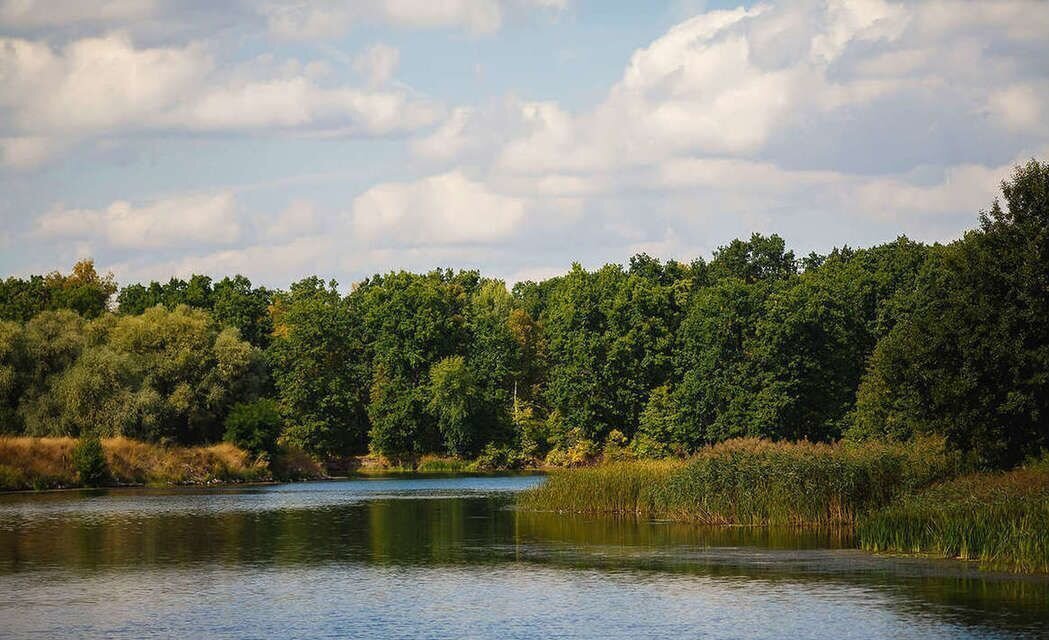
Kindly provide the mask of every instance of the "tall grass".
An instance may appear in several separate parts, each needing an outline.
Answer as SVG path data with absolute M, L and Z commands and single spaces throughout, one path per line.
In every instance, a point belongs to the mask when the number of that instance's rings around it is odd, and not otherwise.
M 544 483 L 523 493 L 518 503 L 526 508 L 536 510 L 547 510 L 582 513 L 600 513 L 656 515 L 657 505 L 656 493 L 674 473 L 684 467 L 683 461 L 649 461 L 615 462 L 596 466 L 556 470 L 552 472 Z
M 109 438 L 102 441 L 109 474 L 109 484 L 125 485 L 136 484 L 205 484 L 217 482 L 239 482 L 266 480 L 271 477 L 267 465 L 256 461 L 246 452 L 227 442 L 204 447 L 169 447 L 122 438 Z M 71 438 L 0 437 L 0 490 L 40 489 L 78 486 L 77 472 L 73 463 L 72 453 L 77 441 Z
M 573 512 L 633 514 L 718 525 L 822 525 L 851 524 L 863 512 L 888 504 L 893 498 L 956 474 L 958 463 L 939 441 L 926 440 L 904 445 L 868 444 L 861 446 L 843 444 L 777 443 L 755 439 L 737 439 L 704 449 L 687 461 L 625 462 L 553 473 L 547 482 L 521 496 L 525 508 Z
M 1049 572 L 1049 466 L 1043 462 L 1040 466 L 994 474 L 985 473 L 968 475 L 930 488 L 877 511 L 861 519 L 856 529 L 861 548 L 877 552 L 915 553 L 977 561 L 986 568 L 1028 572 Z

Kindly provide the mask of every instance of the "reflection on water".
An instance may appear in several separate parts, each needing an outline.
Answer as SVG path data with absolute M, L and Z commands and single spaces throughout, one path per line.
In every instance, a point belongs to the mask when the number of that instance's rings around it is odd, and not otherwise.
M 513 492 L 541 480 L 537 477 L 421 478 L 314 483 L 219 490 L 129 490 L 0 496 L 0 637 L 494 637 L 748 637 L 878 638 L 1035 637 L 1049 629 L 1049 580 L 984 573 L 967 564 L 871 556 L 852 550 L 848 532 L 698 527 L 673 523 L 521 512 L 513 508 Z

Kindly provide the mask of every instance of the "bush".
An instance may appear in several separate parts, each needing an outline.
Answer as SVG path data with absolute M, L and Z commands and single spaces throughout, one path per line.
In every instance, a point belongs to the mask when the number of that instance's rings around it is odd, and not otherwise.
M 518 469 L 522 468 L 526 462 L 525 456 L 519 451 L 512 447 L 506 446 L 501 447 L 494 444 L 490 443 L 484 449 L 477 459 L 476 464 L 477 469 L 482 470 L 495 470 Z
M 233 407 L 226 419 L 225 424 L 226 429 L 224 439 L 258 456 L 264 454 L 271 455 L 275 453 L 277 448 L 277 440 L 281 432 L 283 421 L 276 402 L 270 399 L 261 399 L 250 403 L 239 403 Z
M 109 470 L 100 438 L 96 435 L 86 435 L 79 439 L 71 454 L 73 465 L 76 471 L 80 484 L 91 487 L 100 486 L 109 479 Z

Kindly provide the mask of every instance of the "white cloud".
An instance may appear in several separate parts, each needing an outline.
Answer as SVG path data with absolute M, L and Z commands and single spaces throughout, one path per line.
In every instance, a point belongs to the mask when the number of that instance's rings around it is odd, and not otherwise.
M 7 138 L 0 138 L 0 165 L 17 169 L 28 169 L 38 166 L 55 153 L 60 144 L 57 140 L 41 136 L 19 136 Z
M 444 0 L 437 2 L 430 0 L 322 0 L 306 3 L 296 0 L 281 0 L 267 3 L 263 9 L 271 33 L 281 38 L 294 39 L 325 39 L 340 36 L 355 25 L 366 24 L 382 24 L 411 29 L 462 29 L 476 35 L 487 35 L 499 31 L 508 12 L 540 12 L 556 16 L 568 8 L 569 0 Z
M 1014 84 L 992 94 L 988 100 L 991 111 L 1003 124 L 1008 130 L 1020 133 L 1035 131 L 1046 132 L 1049 127 L 1049 80 L 1038 86 L 1031 84 Z
M 352 210 L 352 229 L 358 236 L 368 239 L 370 245 L 441 244 L 492 242 L 508 238 L 524 220 L 525 204 L 522 200 L 494 193 L 482 184 L 469 179 L 459 172 L 452 172 L 405 183 L 385 183 L 373 187 L 354 199 Z
M 220 194 L 184 196 L 161 200 L 136 206 L 126 201 L 116 201 L 104 209 L 70 209 L 59 206 L 41 216 L 36 222 L 36 235 L 47 238 L 99 238 L 113 247 L 135 249 L 153 249 L 187 247 L 202 244 L 230 244 L 240 237 L 235 198 L 232 193 L 225 192 Z
M 303 200 L 294 200 L 271 222 L 265 227 L 265 235 L 271 238 L 290 238 L 308 235 L 316 231 L 319 224 L 319 219 L 315 206 L 310 202 Z
M 380 85 L 389 81 L 393 76 L 399 63 L 399 49 L 382 43 L 378 43 L 368 48 L 355 58 L 353 64 L 354 70 L 368 80 L 371 85 Z
M 92 2 L 86 2 L 82 0 L 0 0 L 0 25 L 18 28 L 29 28 L 52 27 L 73 24 L 107 24 L 137 20 L 150 17 L 157 12 L 160 4 L 157 0 L 96 0 Z
M 183 130 L 209 132 L 269 133 L 275 131 L 351 136 L 373 136 L 410 131 L 431 124 L 440 112 L 438 106 L 398 89 L 377 90 L 319 84 L 316 64 L 276 63 L 265 57 L 237 67 L 221 68 L 202 44 L 190 44 L 183 47 L 136 48 L 125 35 L 116 34 L 77 40 L 56 51 L 42 42 L 0 37 L 0 113 L 6 114 L 6 126 L 0 125 L 5 165 L 25 167 L 40 163 L 54 151 L 84 139 L 150 131 Z

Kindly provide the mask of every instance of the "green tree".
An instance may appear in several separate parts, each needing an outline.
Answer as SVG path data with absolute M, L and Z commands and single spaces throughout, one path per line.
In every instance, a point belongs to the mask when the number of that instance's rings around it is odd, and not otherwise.
M 73 465 L 77 472 L 79 482 L 85 486 L 94 487 L 103 485 L 109 478 L 109 471 L 102 444 L 98 436 L 94 434 L 89 434 L 79 439 L 72 452 L 72 459 Z
M 325 283 L 316 276 L 293 284 L 288 293 L 280 295 L 275 304 L 277 323 L 274 330 L 274 338 L 267 352 L 279 401 L 289 427 L 288 437 L 294 444 L 315 455 L 328 456 L 364 452 L 367 448 L 368 419 L 365 410 L 368 400 L 370 379 L 358 322 L 350 304 L 339 295 L 335 282 Z
M 231 277 L 226 277 L 214 284 L 211 294 L 213 314 L 217 322 L 224 326 L 237 328 L 244 339 L 253 345 L 264 349 L 268 345 L 273 329 L 272 319 L 269 310 L 273 294 L 265 288 L 253 288 L 250 280 L 242 275 Z M 203 282 L 197 285 L 203 292 Z
M 475 377 L 462 356 L 451 356 L 440 361 L 431 368 L 430 377 L 431 396 L 429 406 L 430 410 L 437 418 L 437 424 L 447 450 L 451 455 L 464 456 L 475 454 L 481 442 L 483 423 L 479 415 L 480 394 Z
M 267 397 L 253 402 L 243 402 L 235 404 L 226 417 L 224 439 L 257 456 L 264 454 L 273 455 L 277 450 L 277 442 L 283 427 L 283 420 L 277 402 Z
M 641 415 L 637 432 L 631 446 L 639 456 L 645 458 L 662 458 L 684 450 L 681 434 L 679 433 L 681 422 L 677 414 L 677 408 L 669 386 L 664 385 L 653 389 Z
M 963 239 L 935 251 L 920 273 L 914 292 L 896 305 L 898 321 L 878 345 L 860 389 L 852 435 L 860 437 L 885 436 L 906 437 L 915 433 L 942 433 L 959 449 L 975 452 L 987 465 L 1008 466 L 1049 447 L 1049 200 L 1049 166 L 1034 160 L 1016 169 L 1011 179 L 1001 184 L 1006 206 L 997 201 L 981 217 L 981 228 L 966 235 Z

